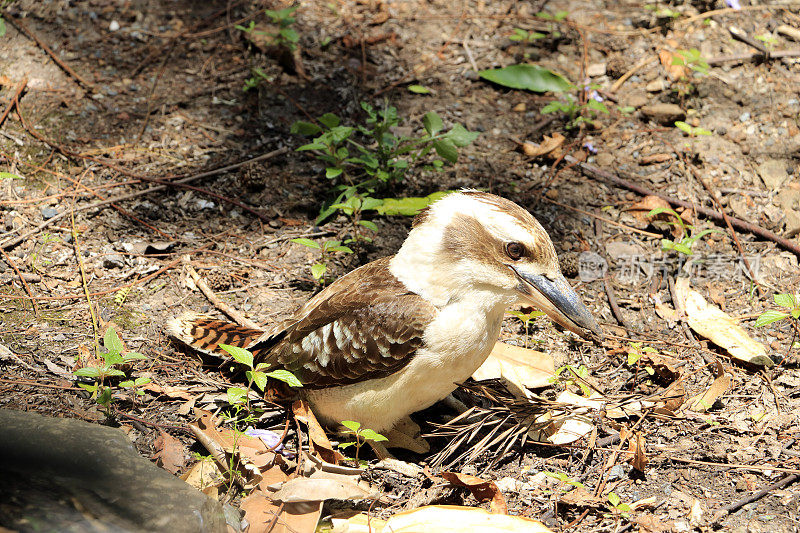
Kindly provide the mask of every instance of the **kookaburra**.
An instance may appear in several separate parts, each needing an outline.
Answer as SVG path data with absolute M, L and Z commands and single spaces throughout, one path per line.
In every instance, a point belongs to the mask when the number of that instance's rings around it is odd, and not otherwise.
M 416 217 L 408 237 L 395 255 L 376 260 L 343 276 L 308 301 L 289 318 L 268 331 L 253 330 L 202 315 L 188 314 L 170 321 L 167 328 L 174 337 L 200 351 L 224 355 L 217 346 L 221 343 L 244 347 L 252 351 L 255 360 L 292 371 L 304 385 L 301 391 L 322 423 L 333 425 L 352 419 L 375 431 L 390 431 L 397 421 L 442 399 L 473 374 L 487 358 L 497 340 L 506 308 L 520 304 L 535 306 L 565 328 L 585 337 L 601 338 L 599 326 L 562 275 L 553 244 L 541 225 L 529 212 L 510 201 L 491 194 L 469 190 L 450 194 L 431 205 Z

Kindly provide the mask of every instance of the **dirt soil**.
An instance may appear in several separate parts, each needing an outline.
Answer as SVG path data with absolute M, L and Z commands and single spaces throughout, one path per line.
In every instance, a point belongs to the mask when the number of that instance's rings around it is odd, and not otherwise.
M 639 2 L 432 0 L 343 0 L 301 3 L 295 14 L 300 46 L 295 59 L 278 56 L 234 26 L 269 22 L 263 10 L 288 4 L 256 1 L 59 0 L 48 2 L 17 0 L 4 3 L 7 32 L 0 39 L 0 113 L 0 172 L 0 201 L 0 406 L 122 426 L 143 456 L 153 457 L 160 429 L 184 443 L 188 469 L 201 448 L 186 429 L 195 406 L 215 410 L 225 405 L 225 389 L 239 378 L 223 366 L 176 347 L 164 334 L 165 320 L 186 310 L 220 313 L 187 276 L 188 264 L 198 271 L 221 300 L 265 326 L 285 316 L 321 288 L 309 271 L 320 255 L 290 239 L 346 239 L 353 229 L 344 215 L 316 227 L 321 202 L 332 197 L 334 183 L 309 153 L 292 151 L 308 140 L 290 133 L 291 123 L 334 112 L 347 124 L 363 123 L 360 101 L 397 106 L 402 134 L 420 134 L 422 115 L 435 110 L 449 127 L 457 122 L 482 135 L 441 172 L 413 169 L 405 180 L 375 194 L 380 197 L 420 196 L 467 186 L 503 195 L 530 210 L 549 231 L 566 274 L 608 334 L 601 348 L 558 330 L 546 317 L 532 320 L 528 333 L 517 317 L 506 318 L 501 339 L 553 354 L 557 367 L 586 365 L 590 384 L 609 398 L 642 398 L 665 391 L 665 382 L 628 358 L 632 341 L 671 357 L 686 399 L 705 393 L 721 375 L 730 383 L 695 410 L 646 409 L 624 419 L 593 412 L 597 432 L 568 447 L 526 443 L 492 467 L 492 452 L 451 467 L 497 481 L 513 513 L 539 519 L 556 531 L 682 531 L 718 528 L 728 531 L 799 531 L 800 485 L 788 480 L 726 516 L 718 511 L 800 471 L 800 379 L 796 319 L 753 327 L 763 310 L 776 308 L 772 294 L 798 292 L 798 256 L 770 240 L 737 228 L 734 239 L 725 224 L 685 211 L 685 219 L 700 229 L 715 229 L 695 243 L 691 287 L 737 320 L 778 365 L 767 368 L 737 362 L 672 312 L 682 254 L 662 249 L 662 239 L 679 240 L 666 222 L 647 219 L 642 195 L 589 175 L 568 159 L 525 156 L 519 143 L 563 133 L 562 153 L 664 195 L 749 221 L 800 246 L 800 100 L 800 63 L 796 56 L 753 58 L 756 48 L 730 37 L 734 25 L 772 51 L 800 49 L 781 27 L 800 28 L 799 10 L 766 4 L 745 5 L 740 12 L 711 1 L 645 5 Z M 562 115 L 540 113 L 557 96 L 503 88 L 480 79 L 476 71 L 530 61 L 595 87 L 610 112 L 574 129 Z M 142 397 L 118 389 L 111 421 L 76 381 L 72 372 L 91 363 L 98 335 L 112 323 L 128 348 L 147 356 L 127 370 L 130 376 L 152 378 Z M 410 217 L 367 216 L 379 227 L 371 242 L 330 259 L 329 278 L 397 250 L 410 226 Z M 479 504 L 465 489 L 434 490 L 427 478 L 412 480 L 374 473 L 378 483 L 397 498 L 391 510 L 431 503 Z M 670 58 L 695 47 L 710 65 L 706 73 L 677 76 Z M 609 267 L 605 279 L 582 275 L 587 251 Z M 562 497 L 573 486 L 542 474 L 561 473 L 600 498 Z M 399 452 L 405 461 L 426 465 L 448 440 L 435 437 L 429 456 Z M 439 406 L 416 417 L 426 433 L 449 411 Z M 516 28 L 545 35 L 528 43 L 508 39 Z M 710 133 L 689 136 L 672 124 L 678 119 Z M 608 505 L 611 491 L 633 509 L 623 514 Z M 242 90 L 256 68 L 265 74 L 257 89 Z M 564 381 L 541 394 L 553 400 L 561 389 L 581 389 Z M 638 442 L 647 465 L 629 461 L 634 442 Z M 556 22 L 534 16 L 540 11 L 569 13 Z M 284 147 L 279 154 L 253 163 L 248 160 Z M 408 91 L 413 83 L 430 89 L 427 95 Z M 190 189 L 172 183 L 194 175 Z M 743 253 L 758 283 L 748 279 Z M 617 445 L 620 430 L 634 434 Z

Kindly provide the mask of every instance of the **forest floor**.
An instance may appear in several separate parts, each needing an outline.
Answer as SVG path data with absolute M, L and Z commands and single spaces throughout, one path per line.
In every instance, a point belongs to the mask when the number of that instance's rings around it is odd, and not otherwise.
M 166 431 L 180 451 L 170 468 L 182 475 L 206 452 L 189 429 L 199 408 L 220 415 L 230 409 L 226 389 L 243 381 L 225 366 L 177 347 L 165 334 L 166 319 L 188 310 L 217 314 L 226 305 L 265 327 L 286 316 L 322 287 L 310 268 L 324 261 L 327 280 L 399 249 L 412 218 L 364 212 L 369 228 L 340 212 L 318 225 L 315 219 L 340 184 L 309 151 L 294 151 L 310 139 L 289 132 L 293 123 L 333 113 L 346 125 L 366 124 L 361 102 L 397 108 L 396 135 L 422 136 L 425 113 L 437 112 L 447 129 L 458 123 L 480 135 L 439 171 L 416 164 L 403 178 L 371 193 L 376 198 L 418 197 L 464 187 L 484 189 L 515 201 L 535 215 L 552 236 L 563 270 L 608 335 L 601 348 L 559 330 L 546 318 L 506 317 L 500 340 L 549 354 L 562 374 L 536 396 L 553 401 L 564 391 L 599 397 L 606 407 L 590 411 L 586 435 L 570 444 L 531 443 L 503 450 L 489 447 L 470 462 L 445 460 L 448 469 L 494 481 L 495 503 L 502 498 L 510 514 L 538 519 L 553 531 L 683 531 L 721 528 L 727 531 L 800 531 L 800 408 L 798 321 L 790 317 L 758 328 L 754 322 L 765 310 L 780 310 L 773 295 L 797 293 L 800 220 L 800 10 L 775 4 L 743 5 L 740 11 L 707 1 L 665 3 L 564 1 L 339 0 L 301 3 L 287 26 L 299 36 L 294 54 L 275 49 L 267 9 L 282 9 L 288 3 L 255 1 L 62 0 L 49 2 L 16 0 L 4 3 L 5 31 L 0 44 L 0 406 L 121 426 L 142 455 L 163 462 Z M 385 518 L 400 510 L 434 504 L 489 506 L 479 495 L 445 482 L 433 457 L 449 443 L 439 435 L 427 454 L 397 451 L 403 461 L 430 467 L 417 478 L 373 469 L 365 477 L 386 496 L 375 503 L 325 505 L 322 518 L 349 506 Z M 138 395 L 112 381 L 111 418 L 76 381 L 73 371 L 96 364 L 95 348 L 109 324 L 142 359 L 123 367 L 128 377 L 150 379 Z M 479 71 L 529 62 L 558 73 L 582 88 L 559 94 L 510 89 L 481 79 Z M 692 291 L 731 317 L 770 359 L 742 362 L 711 329 L 733 326 L 721 318 L 699 327 L 686 306 L 686 276 Z M 344 241 L 357 235 L 370 237 L 351 246 L 355 253 L 320 251 L 291 240 Z M 426 434 L 453 412 L 439 405 L 414 418 Z M 651 208 L 667 206 L 643 188 L 673 200 L 683 224 L 666 214 L 647 216 Z M 697 213 L 704 208 L 752 223 L 762 234 Z M 564 101 L 573 94 L 575 115 L 541 112 L 552 101 Z M 537 156 L 527 145 L 563 135 L 559 148 Z M 691 255 L 662 248 L 713 229 L 694 240 Z M 272 412 L 257 425 L 282 431 L 286 418 Z M 238 506 L 248 491 L 222 490 L 217 496 Z M 486 407 L 489 401 L 473 389 L 458 398 Z M 216 301 L 199 291 L 189 269 L 206 281 Z M 627 413 L 614 415 L 612 406 L 645 400 Z M 606 267 L 598 276 L 587 270 L 591 260 Z M 750 38 L 751 44 L 732 38 L 732 26 Z

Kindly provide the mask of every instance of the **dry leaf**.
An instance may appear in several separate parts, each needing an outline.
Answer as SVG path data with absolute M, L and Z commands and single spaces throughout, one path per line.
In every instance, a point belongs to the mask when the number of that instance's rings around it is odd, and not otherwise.
M 733 358 L 756 365 L 769 367 L 775 364 L 767 354 L 767 350 L 765 346 L 751 338 L 742 327 L 738 325 L 734 319 L 717 307 L 708 303 L 702 295 L 689 287 L 688 278 L 679 278 L 675 287 L 676 297 L 683 303 L 689 326 L 696 332 L 726 350 Z
M 480 508 L 443 505 L 426 506 L 396 514 L 389 518 L 383 527 L 382 533 L 416 533 L 425 532 L 448 533 L 485 533 L 489 532 L 530 533 L 553 533 L 539 521 L 519 516 L 492 514 Z
M 493 481 L 484 480 L 476 476 L 454 472 L 443 471 L 439 474 L 451 484 L 467 488 L 470 492 L 479 502 L 490 501 L 490 506 L 493 514 L 507 514 L 508 511 L 506 502 L 502 493 Z
M 673 81 L 688 77 L 689 71 L 687 66 L 683 64 L 674 65 L 673 60 L 676 56 L 676 55 L 666 50 L 661 50 L 659 53 L 659 58 L 669 77 Z
M 173 474 L 177 474 L 185 465 L 185 456 L 183 444 L 178 440 L 165 432 L 160 430 L 160 434 L 154 442 L 154 447 L 156 451 L 154 457 L 158 466 Z
M 728 374 L 722 374 L 716 378 L 707 391 L 688 400 L 686 404 L 686 408 L 697 412 L 705 412 L 715 403 L 717 399 L 727 392 L 731 386 L 731 376 Z
M 654 209 L 661 208 L 670 208 L 670 204 L 665 200 L 657 196 L 650 195 L 643 198 L 629 207 L 627 211 L 631 213 L 635 218 L 641 222 L 649 222 L 653 219 L 659 216 L 651 217 L 647 214 Z
M 576 487 L 576 488 L 563 494 L 559 499 L 559 503 L 572 506 L 598 508 L 605 505 L 606 501 L 596 496 L 595 496 L 583 487 Z
M 522 148 L 524 154 L 529 157 L 537 157 L 548 154 L 553 158 L 557 158 L 561 156 L 560 146 L 565 142 L 565 137 L 558 132 L 554 132 L 552 137 L 544 136 L 542 141 L 539 145 L 528 142 L 523 143 Z
M 334 500 L 352 500 L 375 499 L 380 498 L 380 493 L 365 482 L 358 482 L 360 477 L 317 471 L 310 477 L 293 478 L 285 482 L 279 490 L 270 495 L 273 500 L 288 503 Z
M 382 533 L 386 521 L 367 514 L 351 511 L 336 515 L 331 517 L 332 528 L 331 533 Z
M 628 449 L 631 453 L 630 460 L 631 465 L 637 470 L 644 473 L 648 462 L 645 452 L 645 441 L 643 436 L 640 432 L 636 432 L 632 437 L 628 439 Z
M 323 460 L 335 464 L 345 459 L 340 452 L 334 450 L 332 445 L 325 432 L 319 423 L 305 400 L 298 400 L 292 404 L 292 409 L 296 419 L 307 426 L 310 440 L 313 445 L 313 451 L 317 452 Z
M 583 397 L 569 391 L 563 391 L 557 398 L 557 402 L 580 408 L 573 410 L 565 415 L 563 411 L 555 410 L 551 413 L 547 413 L 537 418 L 536 423 L 544 423 L 552 419 L 551 425 L 542 430 L 532 430 L 529 434 L 532 439 L 542 442 L 549 442 L 555 445 L 569 444 L 585 437 L 594 430 L 594 418 L 595 412 L 601 410 L 606 402 L 596 399 Z
M 222 486 L 226 481 L 223 474 L 217 465 L 213 460 L 201 460 L 194 464 L 181 478 L 190 485 L 207 494 L 209 494 L 210 489 L 215 489 Z
M 492 379 L 503 379 L 511 392 L 520 397 L 531 397 L 528 388 L 540 388 L 550 386 L 551 380 L 555 375 L 555 368 L 554 361 L 551 355 L 533 350 L 497 342 L 489 356 L 483 364 L 472 376 L 477 381 Z

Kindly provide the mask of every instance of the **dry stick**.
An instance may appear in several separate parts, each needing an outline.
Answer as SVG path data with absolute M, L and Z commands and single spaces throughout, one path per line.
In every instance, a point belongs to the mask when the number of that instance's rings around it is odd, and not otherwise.
M 196 271 L 193 267 L 187 265 L 188 272 L 196 285 L 212 304 L 223 313 L 240 325 L 251 329 L 260 330 L 264 329 L 260 325 L 255 323 L 247 318 L 229 305 L 221 301 L 219 297 L 215 294 L 205 281 Z
M 24 77 L 19 86 L 12 97 L 8 105 L 0 117 L 0 127 L 1 127 L 11 110 L 16 104 L 22 93 L 27 86 L 28 78 Z
M 745 53 L 721 56 L 710 59 L 706 62 L 710 65 L 715 65 L 733 61 L 739 61 L 750 60 L 756 58 L 765 58 L 764 54 L 760 52 L 753 52 L 749 53 Z M 800 50 L 795 49 L 791 50 L 783 50 L 770 52 L 769 59 L 800 57 Z
M 162 185 L 154 186 L 142 191 L 138 191 L 118 196 L 105 200 L 75 208 L 75 212 L 98 208 L 115 203 L 167 189 L 168 186 L 179 185 L 192 181 L 226 172 L 240 167 L 253 162 L 269 159 L 288 152 L 288 148 L 284 147 L 242 162 L 230 165 L 183 178 L 175 181 L 167 182 L 169 185 Z M 37 233 L 46 227 L 65 217 L 68 213 L 64 212 L 49 219 L 33 229 L 23 234 L 16 238 L 0 243 L 0 249 L 10 249 L 22 242 L 30 236 Z
M 608 92 L 614 93 L 632 76 L 640 69 L 651 63 L 655 63 L 658 62 L 658 57 L 646 57 L 641 60 L 615 82 L 610 88 Z
M 69 75 L 75 79 L 92 92 L 96 92 L 94 85 L 86 80 L 75 72 L 65 63 L 19 19 L 16 18 L 6 13 L 5 18 L 31 39 L 35 41 L 39 47 L 43 49 L 57 65 L 65 71 Z
M 23 285 L 31 300 L 35 314 L 38 319 L 39 316 L 39 309 L 35 299 L 26 279 L 22 274 L 16 264 L 6 252 L 0 247 L 0 252 L 3 256 L 6 262 L 9 264 L 19 277 Z
M 604 287 L 612 313 L 619 324 L 627 330 L 630 329 L 630 325 L 626 321 L 618 305 L 615 293 L 609 280 L 609 276 L 607 274 L 603 277 Z M 602 243 L 602 220 L 596 218 L 595 223 L 595 233 L 598 243 Z M 603 256 L 608 259 L 604 248 L 603 250 Z
M 709 218 L 720 221 L 724 221 L 724 216 L 716 210 L 700 206 L 696 206 L 689 202 L 673 198 L 668 195 L 651 190 L 589 164 L 581 162 L 571 156 L 566 156 L 564 160 L 577 163 L 577 167 L 588 177 L 600 179 L 614 185 L 637 193 L 644 196 L 656 196 L 668 202 L 672 205 L 681 207 L 695 211 Z M 800 246 L 766 229 L 736 217 L 729 217 L 731 225 L 738 229 L 758 236 L 775 243 L 786 250 L 791 252 L 800 257 Z
M 728 515 L 736 511 L 742 507 L 757 500 L 774 491 L 779 490 L 800 480 L 800 474 L 791 474 L 778 481 L 762 489 L 755 493 L 723 507 L 715 512 L 715 518 L 711 525 L 718 523 Z

